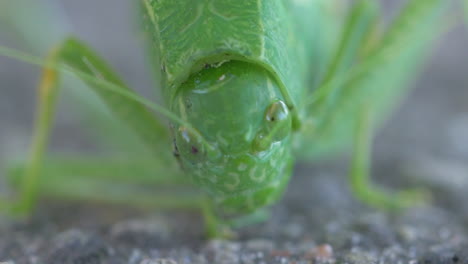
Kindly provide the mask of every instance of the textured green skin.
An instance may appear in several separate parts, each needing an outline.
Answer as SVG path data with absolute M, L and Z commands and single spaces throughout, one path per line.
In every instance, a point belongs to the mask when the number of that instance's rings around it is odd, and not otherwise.
M 353 135 L 353 127 L 364 127 L 365 132 L 357 128 L 356 158 L 353 162 L 351 183 L 355 194 L 363 200 L 376 206 L 395 207 L 406 206 L 408 198 L 395 200 L 378 191 L 373 191 L 368 183 L 366 142 L 371 124 L 359 125 L 363 112 L 368 119 L 378 118 L 389 109 L 422 59 L 425 48 L 431 41 L 437 15 L 442 0 L 411 1 L 373 52 L 364 55 L 364 62 L 349 66 L 359 70 L 346 77 L 344 84 L 328 86 L 320 82 L 325 65 L 329 76 L 339 76 L 341 72 L 332 70 L 323 55 L 327 49 L 317 43 L 335 43 L 336 39 L 321 38 L 329 35 L 329 19 L 340 18 L 338 14 L 313 15 L 323 12 L 321 8 L 335 2 L 331 0 L 250 1 L 239 3 L 232 1 L 194 1 L 178 3 L 161 0 L 140 0 L 144 3 L 147 26 L 155 42 L 151 43 L 166 101 L 173 113 L 144 101 L 133 94 L 105 63 L 84 44 L 73 38 L 68 38 L 48 57 L 52 61 L 59 60 L 71 65 L 77 75 L 89 84 L 118 118 L 131 128 L 158 158 L 171 153 L 159 153 L 169 142 L 169 136 L 164 125 L 156 120 L 146 106 L 167 116 L 178 125 L 173 125 L 175 149 L 182 165 L 200 186 L 213 196 L 222 216 L 234 216 L 254 211 L 261 207 L 272 203 L 280 196 L 290 177 L 293 163 L 292 149 L 303 155 L 308 151 L 327 150 Z M 25 196 L 14 208 L 29 212 L 36 197 L 38 175 L 52 120 L 54 93 L 42 97 L 38 124 L 31 159 L 22 189 Z M 73 197 L 100 197 L 100 186 L 85 180 L 77 183 L 88 187 L 85 192 L 57 184 L 58 194 Z M 164 160 L 164 171 L 153 170 L 160 177 L 171 176 L 171 181 L 185 182 L 186 178 L 177 171 L 167 171 L 170 161 Z M 359 50 L 354 50 L 352 41 L 337 41 L 350 48 L 348 55 L 360 57 Z M 4 49 L 2 53 L 27 61 L 36 61 Z M 209 212 L 205 211 L 210 232 L 217 228 Z M 189 206 L 202 206 L 204 201 L 190 197 Z M 326 27 L 327 34 L 318 34 L 312 26 Z M 148 197 L 136 195 L 131 198 L 136 202 L 148 201 Z M 163 199 L 150 197 L 149 201 L 167 204 Z M 253 218 L 245 217 L 231 223 L 245 223 Z M 303 99 L 307 96 L 312 104 L 304 108 Z M 312 89 L 319 83 L 321 89 L 312 93 L 307 89 Z M 350 13 L 358 17 L 366 17 L 364 12 Z M 54 89 L 55 85 L 51 82 L 44 89 Z M 120 197 L 112 196 L 110 201 L 121 201 Z M 355 44 L 367 43 L 356 38 Z M 337 51 L 336 61 L 342 61 Z M 295 149 L 292 142 L 299 142 Z M 298 126 L 300 121 L 307 125 Z
M 179 86 L 193 73 L 200 71 L 206 64 L 217 63 L 226 60 L 237 60 L 248 61 L 261 66 L 271 72 L 280 87 L 285 87 L 291 94 L 294 103 L 298 102 L 304 92 L 303 77 L 310 68 L 313 38 L 316 33 L 316 25 L 317 1 L 301 1 L 285 0 L 281 1 L 249 0 L 240 1 L 232 0 L 215 1 L 211 0 L 194 0 L 172 1 L 166 0 L 158 1 L 149 1 L 155 17 L 154 32 L 157 43 L 159 63 L 163 69 L 163 92 L 168 102 L 172 102 Z M 297 30 L 302 28 L 296 22 L 307 22 L 309 29 L 298 34 Z M 303 14 L 296 14 L 299 10 L 309 15 L 309 21 L 304 21 Z M 300 3 L 299 7 L 294 3 Z
M 178 131 L 182 128 L 174 127 L 176 149 L 184 169 L 194 178 L 195 182 L 212 196 L 220 212 L 225 215 L 245 214 L 272 203 L 278 198 L 289 180 L 293 163 L 292 150 L 292 132 L 281 140 L 272 140 L 266 150 L 260 151 L 255 149 L 255 138 L 268 125 L 265 116 L 268 107 L 276 100 L 282 100 L 287 104 L 291 115 L 300 116 L 301 105 L 311 76 L 308 72 L 313 72 L 314 54 L 318 50 L 312 46 L 317 33 L 318 1 L 224 0 L 185 0 L 181 1 L 165 0 L 146 1 L 147 21 L 154 41 L 151 45 L 154 50 L 157 65 L 161 66 L 160 76 L 164 98 L 171 109 L 189 123 L 214 147 L 216 155 L 208 155 L 199 139 L 194 136 L 186 143 Z M 293 124 L 288 122 L 289 130 L 293 131 Z M 197 153 L 193 153 L 194 146 Z
M 182 165 L 198 184 L 214 198 L 220 212 L 225 215 L 245 214 L 272 203 L 278 198 L 290 178 L 293 161 L 292 151 L 299 158 L 323 155 L 344 147 L 351 141 L 355 125 L 364 105 L 371 107 L 374 118 L 380 119 L 397 100 L 411 75 L 410 71 L 401 70 L 401 65 L 418 68 L 431 37 L 427 34 L 410 43 L 404 43 L 405 34 L 400 33 L 409 25 L 415 25 L 411 34 L 431 30 L 430 21 L 436 22 L 441 0 L 413 1 L 400 21 L 382 42 L 386 44 L 372 56 L 378 58 L 377 62 L 386 62 L 385 47 L 404 44 L 394 52 L 393 60 L 375 68 L 375 72 L 370 78 L 368 73 L 374 71 L 374 67 L 369 67 L 362 76 L 356 75 L 339 90 L 334 90 L 326 95 L 326 99 L 306 108 L 305 100 L 319 81 L 329 63 L 330 52 L 338 41 L 336 27 L 340 20 L 340 1 L 324 0 L 285 0 L 281 1 L 261 0 L 201 0 L 195 1 L 147 0 L 147 22 L 153 39 L 152 48 L 156 64 L 161 66 L 160 77 L 164 98 L 172 111 L 191 124 L 198 131 L 197 135 L 184 136 L 182 132 L 185 128 L 174 125 L 175 145 Z M 269 148 L 258 151 L 255 139 L 269 125 L 265 117 L 267 110 L 275 100 L 282 100 L 288 106 L 292 120 L 288 136 L 281 138 L 272 137 Z M 393 76 L 389 82 L 387 76 Z
M 325 65 L 327 76 L 340 76 L 340 71 L 333 71 L 327 62 L 324 43 L 333 44 L 337 39 L 329 38 L 330 21 L 339 18 L 339 13 L 316 16 L 312 13 L 326 6 L 333 6 L 334 0 L 304 0 L 243 2 L 242 7 L 236 2 L 222 1 L 193 1 L 174 4 L 164 0 L 141 0 L 145 6 L 149 32 L 155 41 L 152 45 L 167 102 L 173 113 L 134 95 L 108 66 L 85 44 L 74 38 L 66 38 L 47 59 L 69 64 L 75 74 L 92 88 L 117 118 L 134 131 L 164 165 L 153 164 L 157 176 L 148 181 L 155 183 L 166 175 L 171 183 L 186 183 L 187 177 L 179 171 L 167 171 L 175 160 L 161 160 L 171 152 L 159 152 L 171 142 L 165 125 L 155 119 L 147 106 L 181 125 L 173 127 L 176 149 L 183 166 L 199 185 L 212 195 L 222 215 L 230 216 L 248 213 L 275 201 L 282 192 L 291 175 L 293 141 L 301 143 L 295 147 L 295 154 L 328 150 L 333 146 L 342 146 L 342 140 L 357 134 L 351 177 L 351 186 L 356 196 L 372 205 L 385 208 L 407 206 L 414 198 L 404 195 L 395 199 L 372 189 L 368 177 L 370 121 L 381 118 L 393 104 L 404 89 L 406 81 L 414 72 L 437 31 L 438 15 L 443 0 L 411 1 L 372 52 L 367 55 L 351 47 L 360 47 L 366 41 L 337 41 L 350 48 L 348 56 L 359 58 L 363 55 L 363 62 L 345 66 L 353 67 L 343 84 L 327 86 L 320 82 Z M 48 70 L 42 89 L 43 93 L 31 156 L 22 186 L 23 198 L 15 205 L 0 203 L 0 207 L 21 211 L 30 211 L 35 199 L 42 159 L 50 130 L 54 106 L 56 85 Z M 67 179 L 61 180 L 41 177 L 46 192 L 68 197 L 102 199 L 101 185 L 97 182 L 77 178 L 72 187 Z M 204 200 L 189 196 L 190 201 L 148 197 L 137 192 L 127 201 L 164 205 L 204 206 Z M 41 61 L 0 46 L 0 53 L 28 62 Z M 205 212 L 210 233 L 218 234 L 217 225 L 210 212 Z M 119 193 L 112 192 L 108 200 L 122 202 L 122 189 L 118 188 Z M 326 33 L 315 39 L 316 33 L 311 25 L 326 29 Z M 252 221 L 249 216 L 230 223 L 236 225 Z M 303 108 L 303 95 L 308 95 L 311 104 Z M 366 12 L 352 12 L 356 17 L 365 18 Z M 116 169 L 112 164 L 99 163 L 100 167 Z M 321 89 L 310 93 L 306 90 L 315 87 L 319 83 Z M 363 31 L 361 27 L 345 26 L 345 28 Z M 344 62 L 337 51 L 336 61 Z M 299 128 L 297 120 L 307 124 Z M 308 35 L 301 33 L 301 29 L 307 29 Z M 298 113 L 299 109 L 309 114 Z M 309 3 L 310 9 L 302 5 Z M 87 175 L 100 174 L 95 171 Z

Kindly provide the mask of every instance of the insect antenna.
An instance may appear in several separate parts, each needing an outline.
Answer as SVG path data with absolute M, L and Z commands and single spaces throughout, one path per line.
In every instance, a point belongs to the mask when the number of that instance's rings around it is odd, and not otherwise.
M 120 95 L 132 101 L 137 102 L 162 115 L 171 121 L 182 126 L 192 133 L 196 135 L 201 139 L 202 143 L 210 149 L 214 148 L 192 125 L 192 124 L 182 119 L 176 115 L 167 108 L 159 104 L 155 103 L 136 94 L 131 90 L 124 89 L 120 86 L 104 79 L 99 78 L 83 71 L 62 63 L 47 63 L 46 61 L 39 57 L 28 54 L 19 50 L 0 45 L 0 55 L 21 61 L 30 64 L 50 68 L 62 73 L 78 77 L 83 80 L 97 84 L 101 88 Z

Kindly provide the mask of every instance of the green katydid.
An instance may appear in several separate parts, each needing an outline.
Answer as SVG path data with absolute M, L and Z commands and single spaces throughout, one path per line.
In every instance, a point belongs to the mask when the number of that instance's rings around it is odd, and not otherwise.
M 278 200 L 288 183 L 295 159 L 307 159 L 336 148 L 342 148 L 354 140 L 355 150 L 351 173 L 351 186 L 357 197 L 376 207 L 393 209 L 410 206 L 422 197 L 418 191 L 391 195 L 370 186 L 368 177 L 370 134 L 377 120 L 381 120 L 403 91 L 410 74 L 406 69 L 419 66 L 436 33 L 446 0 L 411 0 L 380 39 L 376 34 L 379 21 L 378 3 L 372 0 L 358 0 L 348 11 L 338 35 L 330 37 L 325 28 L 334 22 L 329 9 L 344 4 L 340 1 L 320 0 L 221 0 L 183 0 L 140 0 L 141 16 L 148 34 L 148 45 L 161 86 L 166 108 L 147 101 L 133 93 L 115 73 L 85 44 L 74 38 L 65 39 L 49 53 L 46 62 L 11 49 L 1 48 L 0 54 L 46 66 L 40 88 L 39 114 L 30 160 L 24 170 L 17 170 L 12 174 L 23 174 L 20 183 L 21 200 L 11 208 L 23 212 L 31 211 L 39 191 L 80 198 L 93 197 L 106 182 L 88 177 L 74 178 L 75 186 L 64 184 L 53 170 L 64 164 L 96 168 L 88 165 L 94 161 L 78 162 L 43 159 L 53 118 L 59 73 L 71 73 L 84 81 L 87 85 L 122 123 L 131 128 L 152 153 L 157 163 L 148 166 L 156 169 L 153 177 L 143 177 L 137 181 L 155 184 L 188 184 L 189 177 L 208 195 L 160 199 L 157 194 L 147 195 L 129 194 L 134 202 L 173 206 L 198 206 L 204 210 L 210 235 L 218 235 L 224 224 L 238 225 L 257 219 L 259 211 Z M 108 199 L 115 202 L 127 199 L 124 195 L 110 192 Z M 168 118 L 170 128 L 154 116 L 152 110 Z M 138 163 L 122 167 L 143 166 L 152 163 L 146 158 Z M 173 166 L 179 160 L 182 171 Z M 132 189 L 113 184 L 128 192 Z M 175 158 L 170 157 L 172 143 Z M 50 184 L 40 182 L 49 179 Z M 331 41 L 338 43 L 329 47 Z M 146 176 L 152 172 L 142 171 Z

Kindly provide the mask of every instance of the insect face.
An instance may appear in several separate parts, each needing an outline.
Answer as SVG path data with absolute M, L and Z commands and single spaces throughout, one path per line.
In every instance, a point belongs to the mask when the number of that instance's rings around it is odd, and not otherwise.
M 289 178 L 292 159 L 290 151 L 292 119 L 288 109 L 284 103 L 279 89 L 275 81 L 268 72 L 259 66 L 250 63 L 238 61 L 230 61 L 216 67 L 209 67 L 191 76 L 179 89 L 173 103 L 173 111 L 179 114 L 181 118 L 191 123 L 198 133 L 194 133 L 182 126 L 175 128 L 175 145 L 183 167 L 194 178 L 195 182 L 212 195 L 224 214 L 232 215 L 246 213 L 274 202 L 281 193 Z

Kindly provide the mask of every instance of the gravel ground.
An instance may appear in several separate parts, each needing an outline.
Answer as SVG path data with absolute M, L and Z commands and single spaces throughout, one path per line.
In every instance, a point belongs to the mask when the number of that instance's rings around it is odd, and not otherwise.
M 363 264 L 370 263 L 411 264 L 468 263 L 468 148 L 468 78 L 466 72 L 468 68 L 468 36 L 464 27 L 459 27 L 446 35 L 440 43 L 422 76 L 402 106 L 377 134 L 373 174 L 375 181 L 390 188 L 405 188 L 412 186 L 428 188 L 433 193 L 433 201 L 428 205 L 393 214 L 372 210 L 354 200 L 350 194 L 346 182 L 347 156 L 312 164 L 299 164 L 284 199 L 274 207 L 268 222 L 239 230 L 237 238 L 229 241 L 204 239 L 202 230 L 203 224 L 199 212 L 179 211 L 150 212 L 127 207 L 43 200 L 30 221 L 13 222 L 5 217 L 0 217 L 0 263 L 83 264 L 98 263 L 163 264 L 213 263 L 217 264 L 278 263 L 284 264 L 337 263 Z M 125 32 L 133 30 L 125 24 L 128 18 L 122 18 L 127 3 L 123 0 L 113 2 L 117 12 L 100 23 L 99 15 L 106 7 L 105 1 L 96 3 L 92 11 L 84 7 L 94 2 L 90 0 L 80 2 L 64 1 L 77 28 L 77 34 L 101 51 L 125 77 L 132 86 L 143 87 L 150 83 L 146 70 L 142 69 L 142 55 L 137 52 L 131 59 L 121 50 L 131 50 L 136 45 L 124 34 L 110 33 L 106 39 L 99 38 L 106 27 L 117 26 Z M 2 85 L 0 100 L 0 169 L 4 160 L 23 155 L 27 145 L 32 119 L 33 87 L 38 74 L 34 68 L 0 59 L 0 77 Z M 54 145 L 83 149 L 82 142 L 74 143 L 68 139 L 79 132 L 67 113 L 60 115 Z
M 354 201 L 350 195 L 343 177 L 344 167 L 333 162 L 320 168 L 300 166 L 284 200 L 273 208 L 272 216 L 268 222 L 240 230 L 236 239 L 227 241 L 219 240 L 208 241 L 203 237 L 201 216 L 196 212 L 162 212 L 152 213 L 126 208 L 52 201 L 44 201 L 37 211 L 33 219 L 24 223 L 4 223 L 1 230 L 0 259 L 14 263 L 81 263 L 133 263 L 137 264 L 210 263 L 225 264 L 246 263 L 354 263 L 358 264 L 373 263 L 468 263 L 468 206 L 464 201 L 468 198 L 466 192 L 453 192 L 451 179 L 424 182 L 429 186 L 434 185 L 435 202 L 431 205 L 412 209 L 396 214 L 392 214 L 371 210 Z M 427 166 L 437 167 L 441 171 L 460 164 L 447 164 L 431 161 Z M 454 178 L 465 176 L 461 184 L 468 185 L 466 175 L 454 174 Z M 411 182 L 425 183 L 416 177 Z

